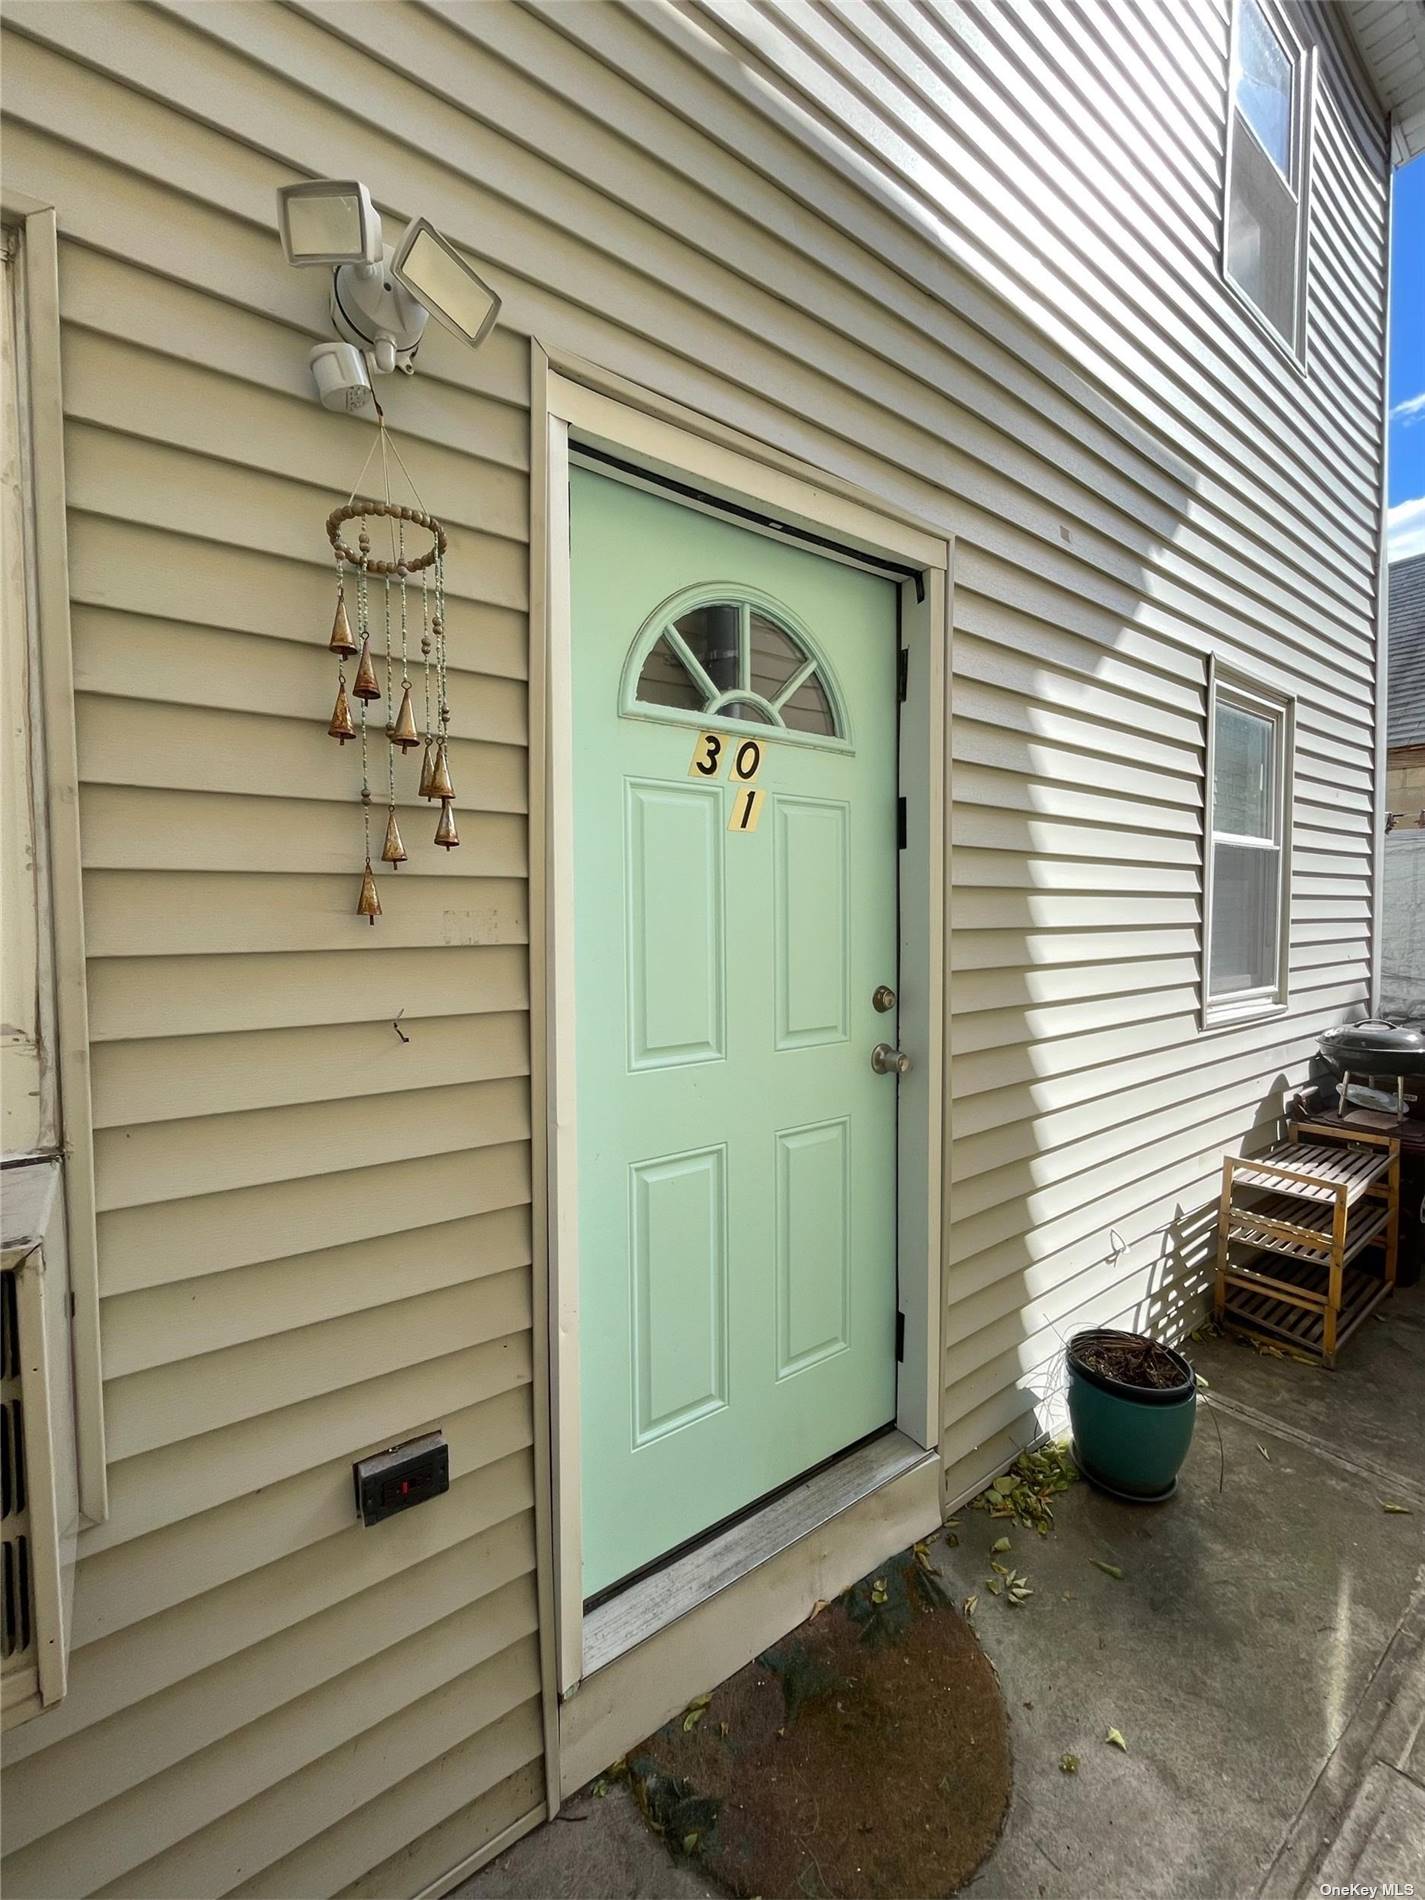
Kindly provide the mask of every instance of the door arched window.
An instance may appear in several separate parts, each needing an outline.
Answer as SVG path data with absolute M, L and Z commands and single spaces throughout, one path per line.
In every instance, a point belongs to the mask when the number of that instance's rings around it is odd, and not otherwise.
M 784 605 L 754 590 L 732 584 L 705 584 L 682 592 L 663 604 L 639 631 L 625 667 L 621 709 L 625 714 L 699 725 L 712 722 L 775 730 L 780 738 L 826 745 L 850 743 L 849 725 L 839 688 L 811 633 Z

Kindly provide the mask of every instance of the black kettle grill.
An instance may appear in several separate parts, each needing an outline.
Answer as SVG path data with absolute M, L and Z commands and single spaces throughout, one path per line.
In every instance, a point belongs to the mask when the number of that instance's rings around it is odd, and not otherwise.
M 1425 1019 L 1401 1020 L 1378 1017 L 1328 1030 L 1318 1037 L 1318 1050 L 1333 1071 L 1343 1077 L 1397 1077 L 1399 1096 L 1403 1096 L 1406 1077 L 1425 1082 Z

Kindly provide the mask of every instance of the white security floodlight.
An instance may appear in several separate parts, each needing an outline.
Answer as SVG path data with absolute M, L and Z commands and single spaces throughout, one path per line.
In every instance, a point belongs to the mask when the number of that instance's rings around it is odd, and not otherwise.
M 278 188 L 279 220 L 284 251 L 289 263 L 300 266 L 356 265 L 372 270 L 382 264 L 382 223 L 366 187 L 358 181 L 319 179 Z
M 391 264 L 391 275 L 451 332 L 473 347 L 478 346 L 493 327 L 502 303 L 455 249 L 424 217 L 410 223 Z
M 502 303 L 450 243 L 423 217 L 410 222 L 397 252 L 383 243 L 381 220 L 367 188 L 357 180 L 308 180 L 278 189 L 279 220 L 284 253 L 294 266 L 323 265 L 332 268 L 329 317 L 338 342 L 318 343 L 309 358 L 320 399 L 329 408 L 355 413 L 375 404 L 369 379 L 377 374 L 414 373 L 416 354 L 430 314 L 471 347 L 479 346 L 495 323 Z

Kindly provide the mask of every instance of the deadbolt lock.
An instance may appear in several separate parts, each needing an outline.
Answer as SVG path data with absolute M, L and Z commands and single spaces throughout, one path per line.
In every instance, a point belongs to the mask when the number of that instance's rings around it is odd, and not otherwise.
M 895 991 L 887 985 L 881 984 L 875 989 L 871 1000 L 874 1008 L 881 1013 L 886 1013 L 896 1006 L 897 999 Z

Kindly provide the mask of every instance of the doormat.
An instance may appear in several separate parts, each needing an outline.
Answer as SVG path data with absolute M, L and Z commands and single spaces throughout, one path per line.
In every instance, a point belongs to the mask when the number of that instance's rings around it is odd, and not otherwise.
M 641 1811 L 670 1847 L 744 1900 L 864 1900 L 951 1895 L 971 1877 L 998 1838 L 1009 1800 L 1011 1777 L 1007 1716 L 997 1676 L 918 1547 L 894 1558 L 657 1732 L 627 1757 L 630 1784 Z

